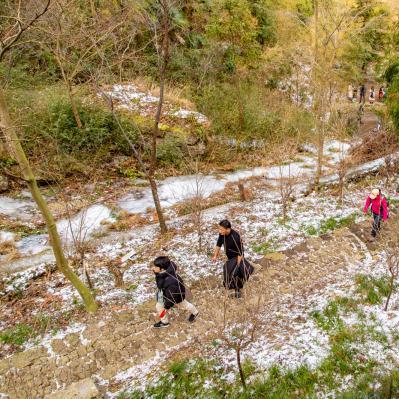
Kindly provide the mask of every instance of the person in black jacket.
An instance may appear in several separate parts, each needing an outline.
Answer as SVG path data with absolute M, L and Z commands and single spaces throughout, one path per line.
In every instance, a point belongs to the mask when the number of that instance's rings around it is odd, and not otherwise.
M 160 321 L 154 324 L 155 328 L 169 327 L 169 322 L 168 311 L 174 306 L 178 305 L 184 309 L 190 311 L 189 322 L 194 322 L 198 314 L 196 307 L 185 299 L 186 291 L 183 281 L 180 276 L 176 273 L 177 267 L 175 263 L 170 260 L 167 256 L 156 257 L 153 263 L 153 272 L 155 273 L 158 292 L 157 293 L 157 300 L 156 309 L 160 317 Z
M 243 287 L 245 282 L 253 272 L 254 270 L 253 266 L 244 258 L 244 249 L 240 234 L 232 228 L 230 221 L 226 220 L 222 220 L 219 224 L 219 234 L 213 258 L 212 258 L 215 262 L 220 255 L 221 247 L 224 246 L 225 252 L 228 259 L 223 268 L 224 281 L 223 282 L 226 289 L 235 289 L 235 297 L 240 299 L 241 295 L 240 291 Z

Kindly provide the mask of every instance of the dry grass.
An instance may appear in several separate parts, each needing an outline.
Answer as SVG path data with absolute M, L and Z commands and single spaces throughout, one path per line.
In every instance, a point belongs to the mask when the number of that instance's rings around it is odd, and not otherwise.
M 399 150 L 399 146 L 397 138 L 394 134 L 386 131 L 379 132 L 373 132 L 363 137 L 362 142 L 350 150 L 350 154 L 357 164 L 358 163 L 368 162 L 382 157 L 393 153 Z
M 137 227 L 142 226 L 148 223 L 148 219 L 141 215 L 137 214 L 130 214 L 125 211 L 121 211 L 118 216 L 117 220 L 109 225 L 109 230 L 120 231 L 126 231 L 132 229 L 133 227 Z
M 15 245 L 15 242 L 11 240 L 0 243 L 0 255 L 5 256 L 6 256 L 5 261 L 10 261 L 15 260 L 21 257 L 21 256 L 18 250 Z

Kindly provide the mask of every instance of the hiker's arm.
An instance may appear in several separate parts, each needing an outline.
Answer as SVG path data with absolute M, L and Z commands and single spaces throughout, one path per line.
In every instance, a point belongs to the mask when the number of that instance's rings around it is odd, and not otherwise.
M 224 246 L 224 236 L 223 236 L 219 234 L 219 235 L 214 252 L 214 254 L 212 258 L 213 261 L 216 261 L 220 254 L 221 248 L 223 244 Z
M 164 309 L 167 310 L 171 309 L 174 306 L 175 302 L 171 291 L 168 287 L 168 289 L 164 290 L 163 296 L 164 304 Z
M 214 254 L 212 258 L 213 261 L 216 261 L 220 254 L 221 248 L 222 247 L 216 246 L 214 252 Z
M 237 257 L 237 264 L 239 265 L 241 262 L 243 258 L 243 256 L 241 255 Z
M 367 197 L 367 198 L 363 211 L 365 213 L 367 213 L 369 207 L 371 203 L 371 201 L 370 197 Z

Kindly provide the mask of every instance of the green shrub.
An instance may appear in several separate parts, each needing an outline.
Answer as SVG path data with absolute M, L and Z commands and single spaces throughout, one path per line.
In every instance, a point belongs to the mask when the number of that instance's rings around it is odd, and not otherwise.
M 129 152 L 129 147 L 119 128 L 117 123 L 111 112 L 100 107 L 78 104 L 78 110 L 83 126 L 82 130 L 78 128 L 69 101 L 59 101 L 51 105 L 47 119 L 42 127 L 43 134 L 55 139 L 62 151 L 69 153 L 89 152 L 96 151 L 105 146 L 111 152 L 117 150 L 121 152 Z M 134 143 L 137 137 L 137 133 L 132 124 L 128 122 L 125 118 L 121 117 L 121 124 Z
M 161 164 L 167 166 L 172 165 L 178 167 L 180 166 L 185 154 L 184 149 L 185 144 L 183 139 L 177 135 L 167 134 L 163 142 L 158 145 L 157 150 L 157 158 Z
M 389 286 L 387 278 L 381 278 L 377 279 L 370 276 L 364 275 L 358 275 L 355 280 L 357 285 L 357 292 L 361 294 L 364 302 L 371 304 L 378 304 L 382 303 L 383 298 L 387 296 L 389 292 Z
M 33 329 L 29 325 L 23 324 L 17 324 L 15 327 L 4 331 L 0 333 L 0 341 L 4 344 L 9 344 L 14 345 L 21 346 L 32 337 L 34 333 Z
M 318 231 L 316 227 L 314 226 L 308 226 L 306 229 L 306 233 L 311 236 L 313 236 L 317 235 Z
M 213 133 L 220 136 L 232 137 L 238 140 L 248 140 L 259 139 L 276 141 L 296 137 L 301 133 L 309 131 L 312 123 L 308 113 L 295 107 L 279 102 L 274 105 L 268 106 L 267 101 L 273 102 L 270 98 L 276 94 L 261 86 L 256 82 L 247 82 L 239 84 L 226 83 L 211 85 L 205 88 L 197 100 L 200 110 L 212 120 Z
M 327 233 L 328 231 L 332 231 L 338 228 L 350 226 L 356 219 L 356 215 L 355 213 L 350 215 L 349 216 L 338 219 L 331 217 L 321 223 L 320 228 L 320 233 L 323 234 Z
M 265 242 L 257 245 L 255 245 L 252 247 L 253 251 L 259 254 L 266 255 L 266 254 L 275 252 L 275 249 L 273 248 L 274 242 L 273 240 L 269 240 Z

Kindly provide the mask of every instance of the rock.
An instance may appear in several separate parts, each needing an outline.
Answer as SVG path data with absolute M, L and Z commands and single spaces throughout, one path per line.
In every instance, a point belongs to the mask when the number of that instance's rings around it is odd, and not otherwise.
M 199 142 L 198 144 L 191 146 L 188 147 L 188 151 L 190 156 L 193 157 L 202 156 L 206 154 L 206 146 L 203 142 Z
M 63 341 L 64 340 L 58 339 L 54 339 L 51 344 L 53 351 L 57 353 L 62 353 L 67 352 L 67 347 Z
M 114 315 L 117 321 L 123 323 L 127 322 L 132 321 L 134 320 L 134 316 L 131 311 L 122 311 L 124 312 L 116 313 Z
M 28 350 L 24 352 L 18 353 L 11 358 L 11 362 L 14 367 L 18 369 L 21 369 L 32 364 L 35 360 L 39 359 L 42 357 L 47 355 L 47 350 L 43 348 L 38 348 L 40 349 L 34 349 Z
M 46 396 L 45 399 L 92 399 L 99 398 L 100 396 L 99 392 L 93 381 L 89 378 L 80 381 L 72 384 L 63 390 L 58 392 L 52 393 Z
M 187 145 L 192 146 L 193 146 L 199 143 L 200 139 L 197 135 L 193 134 L 191 134 L 187 139 L 186 141 Z
M 7 177 L 5 176 L 0 174 L 0 193 L 7 191 L 9 187 L 9 182 Z
M 8 359 L 4 359 L 0 361 L 0 376 L 5 374 L 10 368 L 10 365 Z
M 117 367 L 114 365 L 107 365 L 101 370 L 100 375 L 103 379 L 108 380 L 109 380 L 116 375 L 118 371 L 118 367 Z
M 75 333 L 73 333 L 66 336 L 65 340 L 68 344 L 70 346 L 74 348 L 75 347 L 79 344 L 80 344 L 80 338 L 79 334 Z
M 274 253 L 270 253 L 265 255 L 264 258 L 269 260 L 277 262 L 280 261 L 284 261 L 286 259 L 286 255 L 282 253 L 276 252 Z

